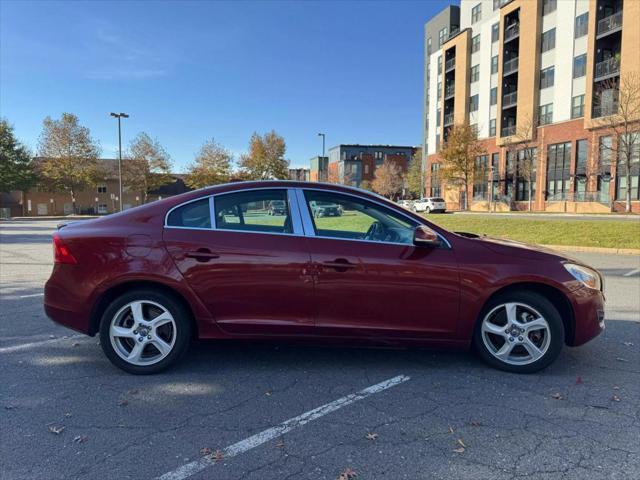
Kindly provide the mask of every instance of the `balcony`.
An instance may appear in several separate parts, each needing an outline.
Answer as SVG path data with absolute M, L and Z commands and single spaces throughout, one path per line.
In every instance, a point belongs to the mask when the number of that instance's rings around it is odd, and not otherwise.
M 592 118 L 598 118 L 613 115 L 618 113 L 618 102 L 607 102 L 600 105 L 593 105 L 593 113 Z
M 517 23 L 506 27 L 504 37 L 504 43 L 505 43 L 518 37 L 519 35 L 519 24 Z
M 452 85 L 445 88 L 445 100 L 450 98 L 454 96 L 455 94 L 455 85 Z
M 612 57 L 608 59 L 595 64 L 594 81 L 598 81 L 613 76 L 618 75 L 620 71 L 620 61 L 617 57 Z
M 511 74 L 517 71 L 518 69 L 519 59 L 520 58 L 516 57 L 510 60 L 506 61 L 503 66 L 503 76 L 506 76 Z
M 600 38 L 604 36 L 619 30 L 622 28 L 622 9 L 621 11 L 606 17 L 598 21 L 597 28 L 597 38 Z
M 454 114 L 452 113 L 450 114 L 445 114 L 444 117 L 444 126 L 446 126 L 453 125 L 454 121 Z
M 502 108 L 510 108 L 516 105 L 517 101 L 517 91 L 514 91 L 503 96 L 502 104 Z
M 445 62 L 445 72 L 447 72 L 453 70 L 455 67 L 455 57 L 450 59 Z
M 516 125 L 510 125 L 512 126 L 503 127 L 501 131 L 501 136 L 504 137 L 515 135 L 516 131 Z

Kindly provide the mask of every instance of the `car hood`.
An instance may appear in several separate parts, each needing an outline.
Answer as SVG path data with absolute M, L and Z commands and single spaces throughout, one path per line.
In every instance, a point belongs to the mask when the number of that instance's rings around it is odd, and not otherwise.
M 513 240 L 484 236 L 463 232 L 456 232 L 456 234 L 479 243 L 484 247 L 496 253 L 520 258 L 533 259 L 550 259 L 552 257 L 560 261 L 565 260 L 580 264 L 584 264 L 584 262 L 573 258 L 563 253 L 540 245 L 530 244 Z

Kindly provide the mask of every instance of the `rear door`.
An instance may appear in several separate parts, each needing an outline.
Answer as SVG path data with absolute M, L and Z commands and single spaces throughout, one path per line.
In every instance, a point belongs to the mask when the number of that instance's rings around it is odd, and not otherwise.
M 313 325 L 313 281 L 307 270 L 310 260 L 302 232 L 297 204 L 290 201 L 287 189 L 270 188 L 235 191 L 201 199 L 179 207 L 168 214 L 164 234 L 166 246 L 177 266 L 191 287 L 205 304 L 220 327 L 227 332 L 237 334 L 279 335 L 306 334 Z M 270 212 L 271 203 L 281 201 L 286 205 L 284 212 Z

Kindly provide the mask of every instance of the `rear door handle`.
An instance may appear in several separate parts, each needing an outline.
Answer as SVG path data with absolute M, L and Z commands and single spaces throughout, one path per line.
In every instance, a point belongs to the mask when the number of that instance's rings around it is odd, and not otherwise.
M 207 262 L 212 259 L 216 259 L 220 257 L 220 255 L 216 253 L 212 252 L 206 248 L 199 248 L 201 249 L 185 253 L 185 257 L 194 259 L 199 262 Z
M 331 268 L 337 271 L 343 272 L 356 267 L 357 265 L 348 261 L 348 260 L 343 258 L 339 258 L 332 261 L 323 262 L 322 265 L 325 268 Z

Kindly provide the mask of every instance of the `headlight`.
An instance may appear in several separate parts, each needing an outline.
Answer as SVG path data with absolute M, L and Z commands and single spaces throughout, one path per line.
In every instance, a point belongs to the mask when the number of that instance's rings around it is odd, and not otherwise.
M 565 268 L 575 279 L 579 281 L 586 286 L 593 289 L 597 290 L 601 290 L 601 281 L 600 276 L 595 270 L 579 265 L 568 263 L 563 264 Z

